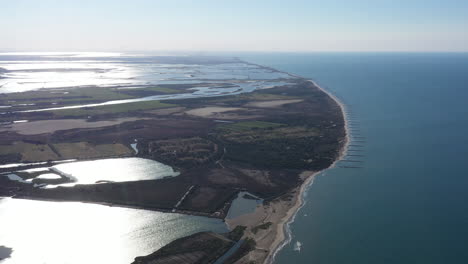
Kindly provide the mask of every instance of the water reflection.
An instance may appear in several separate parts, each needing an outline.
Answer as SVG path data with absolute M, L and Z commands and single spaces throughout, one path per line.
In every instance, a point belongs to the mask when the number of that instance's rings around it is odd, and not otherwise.
M 198 83 L 206 81 L 241 80 L 272 80 L 292 77 L 287 74 L 240 62 L 235 62 L 215 64 L 179 64 L 175 63 L 171 64 L 161 62 L 151 57 L 140 56 L 136 57 L 129 54 L 97 53 L 0 53 L 0 93 L 21 92 L 44 88 L 58 88 L 88 86 L 92 85 L 101 86 L 164 84 L 165 83 Z
M 0 217 L 1 221 L 0 236 L 0 244 L 13 249 L 12 257 L 5 260 L 2 264 L 20 264 L 29 263 L 64 264 L 100 263 L 126 264 L 131 263 L 136 256 L 146 255 L 158 249 L 173 240 L 177 238 L 201 231 L 212 230 L 218 232 L 227 232 L 226 225 L 220 220 L 169 213 L 165 213 L 125 208 L 120 208 L 72 202 L 48 202 L 5 198 L 0 200 Z
M 180 173 L 174 171 L 170 166 L 152 160 L 140 158 L 120 158 L 116 159 L 106 159 L 90 161 L 75 162 L 56 165 L 53 168 L 76 179 L 77 183 L 82 184 L 92 184 L 98 181 L 110 181 L 117 182 L 160 179 L 166 177 L 171 177 L 176 176 Z
M 289 84 L 288 82 L 278 81 L 258 81 L 252 82 L 248 81 L 243 83 L 236 83 L 237 87 L 229 88 L 205 87 L 200 87 L 194 88 L 195 92 L 191 93 L 187 93 L 166 95 L 160 95 L 150 96 L 139 98 L 108 101 L 103 103 L 74 105 L 70 106 L 46 108 L 21 111 L 24 112 L 28 112 L 47 111 L 65 109 L 75 109 L 87 107 L 94 107 L 119 104 L 140 102 L 147 101 L 161 100 L 180 99 L 187 99 L 205 97 L 211 97 L 231 95 L 237 95 L 237 94 L 253 92 L 255 90 L 265 89 Z
M 11 173 L 6 173 L 0 174 L 0 176 L 5 176 L 12 180 L 27 183 L 31 183 L 36 180 L 55 180 L 63 178 L 62 182 L 52 181 L 41 181 L 41 183 L 50 184 L 59 184 L 63 186 L 72 186 L 76 184 L 92 184 L 104 182 L 121 182 L 147 180 L 161 179 L 167 177 L 173 177 L 179 175 L 179 172 L 174 171 L 172 167 L 153 160 L 132 157 L 128 158 L 102 159 L 98 160 L 64 163 L 49 167 L 44 167 L 15 171 Z

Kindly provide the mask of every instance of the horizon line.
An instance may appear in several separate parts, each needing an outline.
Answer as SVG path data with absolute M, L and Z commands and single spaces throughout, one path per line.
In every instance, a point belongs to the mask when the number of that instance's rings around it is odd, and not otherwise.
M 163 49 L 157 50 L 158 49 L 150 50 L 133 50 L 129 49 L 125 50 L 118 50 L 114 49 L 104 50 L 100 49 L 92 50 L 49 50 L 21 49 L 0 49 L 0 53 L 102 53 L 106 52 L 113 53 L 155 53 L 159 52 L 182 53 L 468 53 L 468 50 L 441 50 L 425 51 L 409 50 L 405 51 L 393 50 L 364 50 L 360 51 L 354 50 L 181 50 L 167 50 Z

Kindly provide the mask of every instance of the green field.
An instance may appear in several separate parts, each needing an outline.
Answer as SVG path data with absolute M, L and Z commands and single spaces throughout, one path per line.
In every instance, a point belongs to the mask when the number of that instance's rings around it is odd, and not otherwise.
M 8 102 L 13 101 L 14 104 L 19 103 L 61 102 L 70 102 L 90 100 L 110 100 L 129 99 L 134 97 L 126 94 L 125 94 L 116 89 L 110 88 L 87 87 L 85 88 L 63 89 L 53 89 L 32 91 L 15 93 L 3 94 L 0 97 L 0 101 Z
M 77 158 L 80 159 L 86 159 L 106 157 L 115 156 L 125 156 L 132 155 L 133 151 L 124 145 L 119 143 L 111 144 L 101 144 L 97 145 L 91 144 L 87 142 L 75 142 L 73 143 L 61 143 L 53 144 L 53 146 L 63 159 L 73 159 Z
M 25 162 L 28 161 L 40 161 L 55 160 L 59 158 L 48 145 L 44 144 L 36 144 L 21 142 L 14 142 L 10 145 L 0 145 L 0 155 L 17 154 L 19 153 L 21 156 L 21 161 Z

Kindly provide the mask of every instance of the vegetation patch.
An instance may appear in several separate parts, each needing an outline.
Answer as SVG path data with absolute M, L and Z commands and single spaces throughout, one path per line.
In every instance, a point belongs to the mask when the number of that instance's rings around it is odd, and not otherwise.
M 83 88 L 65 89 L 53 89 L 22 92 L 2 94 L 0 97 L 0 101 L 2 104 L 11 105 L 33 103 L 39 104 L 48 103 L 80 102 L 83 101 L 98 101 L 117 100 L 134 98 L 133 96 L 125 94 L 114 88 L 92 87 Z
M 231 143 L 226 143 L 227 152 L 224 159 L 249 164 L 261 168 L 270 169 L 274 168 L 279 169 L 290 169 L 317 170 L 326 168 L 326 164 L 330 164 L 338 154 L 337 147 L 340 142 L 331 142 L 326 145 L 317 146 L 317 139 L 311 138 L 298 138 L 294 139 L 286 138 L 278 138 L 259 142 Z
M 234 263 L 246 255 L 246 254 L 255 249 L 256 245 L 256 243 L 254 239 L 250 238 L 246 238 L 241 245 L 236 251 L 236 252 L 227 259 L 224 263 L 225 264 L 232 264 Z M 249 264 L 256 264 L 258 263 L 254 261 L 250 261 Z
M 218 146 L 213 142 L 209 140 L 198 137 L 191 137 L 193 138 L 160 140 L 148 142 L 148 153 L 155 159 L 174 166 L 181 167 L 195 166 L 203 164 L 220 156 L 218 153 Z
M 243 122 L 239 122 L 230 124 L 225 124 L 218 127 L 224 130 L 235 131 L 244 131 L 254 129 L 267 129 L 284 126 L 284 124 L 278 123 L 269 122 L 261 121 L 241 121 Z
M 170 264 L 187 263 L 191 263 L 204 264 L 213 263 L 227 251 L 235 243 L 222 235 L 221 235 L 210 232 L 200 232 L 174 241 L 163 247 L 157 251 L 147 256 L 135 258 L 134 264 L 166 263 Z
M 224 98 L 218 100 L 216 101 L 224 102 L 237 101 L 241 102 L 248 101 L 263 101 L 280 100 L 284 100 L 297 99 L 300 97 L 286 95 L 266 93 L 261 91 L 255 91 L 255 92 L 236 95 Z
M 230 188 L 216 188 L 208 186 L 198 186 L 193 189 L 186 198 L 183 202 L 177 209 L 203 212 L 210 213 L 216 212 L 221 209 L 226 202 L 232 199 L 237 194 L 237 190 Z M 221 212 L 217 213 L 214 213 L 220 215 Z
M 262 168 L 304 169 L 316 169 L 325 161 L 335 158 L 336 153 L 333 151 L 337 145 L 336 141 L 329 144 L 324 144 L 318 147 L 318 142 L 322 141 L 320 130 L 317 128 L 301 126 L 280 126 L 272 127 L 264 126 L 267 128 L 261 129 L 238 129 L 224 130 L 218 137 L 227 149 L 225 159 L 228 160 L 250 164 Z M 323 149 L 326 146 L 330 146 L 329 150 Z
M 14 142 L 10 145 L 0 145 L 0 155 L 9 155 L 20 154 L 20 161 L 24 162 L 29 161 L 42 161 L 55 160 L 59 158 L 57 154 L 46 144 L 40 144 L 28 143 L 20 141 L 21 142 Z
M 125 156 L 132 155 L 134 152 L 124 145 L 119 143 L 111 144 L 104 144 L 94 145 L 87 142 L 76 142 L 74 143 L 63 143 L 53 144 L 52 146 L 60 156 L 61 158 L 66 159 L 78 158 L 79 159 L 87 159 L 103 157 L 118 156 Z
M 272 129 L 268 126 L 268 131 L 264 131 L 252 130 L 248 131 L 242 130 L 234 130 L 229 132 L 222 135 L 223 139 L 231 142 L 244 143 L 255 142 L 259 143 L 264 142 L 275 139 L 287 139 L 306 138 L 310 138 L 315 137 L 319 135 L 319 130 L 314 128 L 298 127 L 283 127 Z
M 155 87 L 144 88 L 144 90 L 158 92 L 166 93 L 167 94 L 180 93 L 180 91 L 175 89 L 171 88 L 157 86 Z
M 241 239 L 243 235 L 246 228 L 246 226 L 239 226 L 241 225 L 237 226 L 230 232 L 227 235 L 228 238 L 234 241 L 237 241 Z
M 251 229 L 252 233 L 256 234 L 259 230 L 265 230 L 269 228 L 272 224 L 272 222 L 266 222 L 266 223 L 256 226 L 252 228 Z

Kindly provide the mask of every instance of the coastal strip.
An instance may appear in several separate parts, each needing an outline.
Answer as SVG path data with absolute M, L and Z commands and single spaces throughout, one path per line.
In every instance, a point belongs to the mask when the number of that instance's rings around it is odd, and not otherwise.
M 341 160 L 346 156 L 348 147 L 350 143 L 350 134 L 348 121 L 347 116 L 346 108 L 343 102 L 334 95 L 319 85 L 313 80 L 309 80 L 315 86 L 319 89 L 326 94 L 336 102 L 340 108 L 343 118 L 344 122 L 345 136 L 345 142 L 340 150 L 338 158 L 327 168 L 321 171 L 315 172 L 310 175 L 307 178 L 301 186 L 299 192 L 297 196 L 295 205 L 287 212 L 286 216 L 286 220 L 285 224 L 279 224 L 277 228 L 281 230 L 281 231 L 277 233 L 282 235 L 278 237 L 279 243 L 273 243 L 271 247 L 273 253 L 266 259 L 265 263 L 273 263 L 274 260 L 277 254 L 283 247 L 291 242 L 292 238 L 291 225 L 294 221 L 297 214 L 300 210 L 305 204 L 305 193 L 310 187 L 313 183 L 316 175 L 336 166 L 337 162 Z
M 341 160 L 347 153 L 348 146 L 350 142 L 350 133 L 348 125 L 347 114 L 345 105 L 335 96 L 320 86 L 312 80 L 309 80 L 313 85 L 326 94 L 339 106 L 343 117 L 345 134 L 344 143 L 341 148 L 338 156 L 328 168 L 320 171 L 304 171 L 301 175 L 303 183 L 295 189 L 286 195 L 290 195 L 290 198 L 280 197 L 265 205 L 258 206 L 253 213 L 243 215 L 233 219 L 226 219 L 226 223 L 231 231 L 239 225 L 247 226 L 246 235 L 251 237 L 257 242 L 256 249 L 250 252 L 236 263 L 248 263 L 251 261 L 258 261 L 264 263 L 272 263 L 280 250 L 291 241 L 292 237 L 290 226 L 294 221 L 299 210 L 304 206 L 305 202 L 304 196 L 306 192 L 313 183 L 316 175 L 336 166 L 337 162 Z M 270 230 L 263 230 L 255 232 L 248 231 L 267 223 L 271 223 Z

